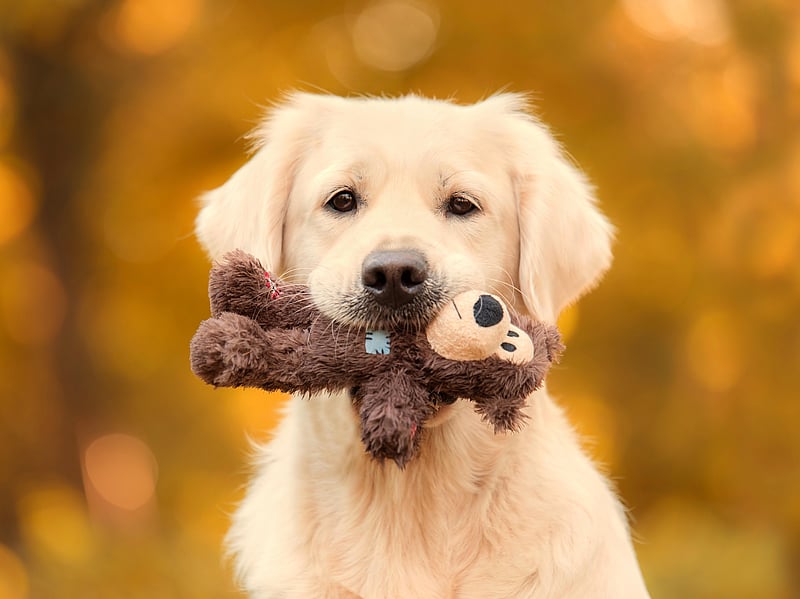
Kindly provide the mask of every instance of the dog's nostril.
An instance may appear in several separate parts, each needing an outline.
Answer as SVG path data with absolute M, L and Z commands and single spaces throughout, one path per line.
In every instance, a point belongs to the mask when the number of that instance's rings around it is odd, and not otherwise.
M 367 287 L 377 290 L 382 290 L 386 285 L 386 276 L 384 271 L 379 268 L 364 269 L 362 276 L 363 284 Z
M 426 259 L 420 252 L 413 250 L 400 250 L 396 251 L 379 251 L 369 254 L 365 260 L 362 269 L 362 284 L 373 296 L 378 303 L 395 307 L 405 304 L 412 300 L 426 280 L 428 275 Z
M 427 279 L 427 274 L 424 269 L 419 269 L 412 266 L 403 270 L 401 276 L 401 284 L 405 287 L 410 288 L 423 283 Z

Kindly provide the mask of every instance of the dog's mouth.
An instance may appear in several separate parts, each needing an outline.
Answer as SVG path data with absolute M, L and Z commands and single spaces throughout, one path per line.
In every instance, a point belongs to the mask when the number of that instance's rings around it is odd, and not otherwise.
M 445 285 L 429 278 L 421 286 L 412 299 L 400 305 L 386 305 L 378 302 L 368 290 L 362 288 L 350 294 L 341 295 L 334 301 L 317 301 L 318 307 L 336 323 L 354 327 L 376 330 L 407 331 L 414 332 L 424 329 L 450 298 Z
M 446 302 L 448 298 L 443 287 L 433 282 L 426 281 L 423 288 L 409 302 L 394 306 L 384 305 L 376 301 L 369 292 L 362 292 L 352 299 L 345 308 L 348 320 L 368 328 L 395 330 L 419 330 L 424 329 Z

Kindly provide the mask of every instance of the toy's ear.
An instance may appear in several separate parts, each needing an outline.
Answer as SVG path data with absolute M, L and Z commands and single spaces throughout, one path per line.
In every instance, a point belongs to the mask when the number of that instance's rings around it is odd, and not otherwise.
M 196 235 L 212 259 L 219 259 L 224 253 L 238 248 L 256 256 L 270 270 L 280 273 L 283 225 L 294 176 L 313 136 L 314 128 L 310 123 L 318 122 L 320 111 L 315 109 L 315 104 L 324 101 L 313 95 L 297 93 L 292 95 L 281 105 L 272 110 L 267 118 L 249 136 L 255 150 L 254 155 L 224 185 L 201 196 L 200 200 L 202 207 L 196 220 Z
M 502 94 L 485 101 L 491 109 L 504 115 L 504 132 L 509 142 L 509 160 L 516 188 L 520 238 L 519 283 L 528 312 L 540 320 L 553 323 L 561 310 L 591 288 L 610 265 L 613 228 L 598 209 L 592 189 L 580 171 L 571 164 L 549 131 L 527 113 L 525 98 L 514 94 Z

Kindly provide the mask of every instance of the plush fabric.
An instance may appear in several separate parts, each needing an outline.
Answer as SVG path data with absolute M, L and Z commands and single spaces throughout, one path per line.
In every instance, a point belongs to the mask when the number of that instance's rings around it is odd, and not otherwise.
M 212 270 L 209 284 L 212 318 L 202 322 L 190 344 L 191 369 L 204 381 L 218 387 L 249 387 L 312 394 L 325 390 L 349 389 L 361 422 L 362 442 L 376 460 L 391 459 L 401 468 L 418 452 L 424 424 L 440 406 L 461 397 L 474 401 L 477 412 L 499 432 L 517 430 L 523 423 L 526 398 L 541 384 L 546 373 L 563 348 L 556 328 L 510 313 L 499 298 L 475 290 L 460 294 L 447 303 L 426 330 L 371 331 L 335 323 L 315 308 L 308 287 L 287 283 L 269 275 L 255 258 L 240 251 L 228 253 Z M 437 354 L 436 347 L 446 347 L 446 351 Z M 451 356 L 467 356 L 472 359 L 455 359 Z

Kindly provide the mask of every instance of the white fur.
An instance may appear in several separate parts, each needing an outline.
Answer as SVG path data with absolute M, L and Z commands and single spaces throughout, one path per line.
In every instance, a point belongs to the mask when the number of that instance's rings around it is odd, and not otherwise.
M 243 586 L 254 598 L 640 598 L 648 596 L 633 552 L 624 512 L 607 483 L 583 452 L 562 412 L 543 389 L 529 397 L 529 424 L 517 434 L 495 435 L 463 399 L 444 409 L 428 424 L 420 454 L 403 472 L 390 462 L 380 466 L 365 455 L 360 439 L 357 417 L 347 396 L 292 397 L 272 440 L 259 449 L 254 477 L 227 538 Z M 309 284 L 320 307 L 336 317 L 337 298 L 359 286 L 362 259 L 375 248 L 412 247 L 422 252 L 453 294 L 468 288 L 488 289 L 519 309 L 552 323 L 561 309 L 593 285 L 609 266 L 612 228 L 596 208 L 590 188 L 542 125 L 526 115 L 522 97 L 506 93 L 469 107 L 411 96 L 397 99 L 351 99 L 295 93 L 275 109 L 255 134 L 256 154 L 224 186 L 207 194 L 197 224 L 198 235 L 213 258 L 237 246 L 260 257 L 270 268 Z M 333 215 L 323 206 L 332 191 L 344 185 L 357 189 L 365 203 L 356 214 Z M 440 206 L 454 192 L 467 192 L 480 201 L 482 212 L 469 220 L 446 217 Z

